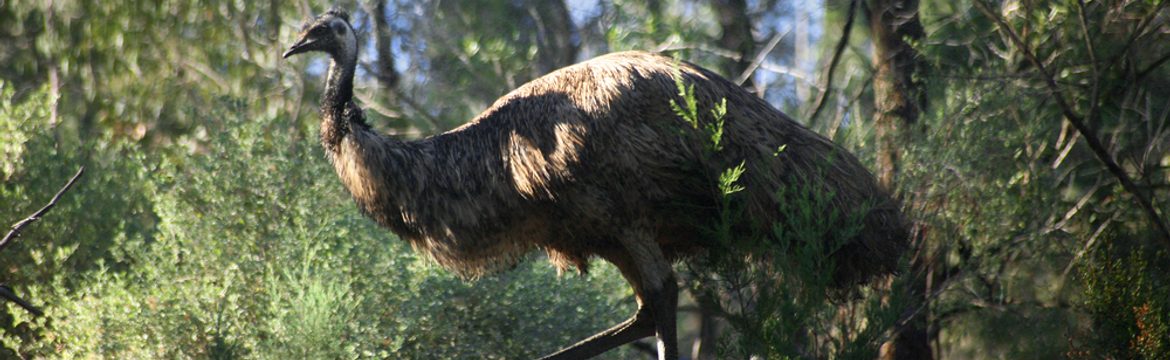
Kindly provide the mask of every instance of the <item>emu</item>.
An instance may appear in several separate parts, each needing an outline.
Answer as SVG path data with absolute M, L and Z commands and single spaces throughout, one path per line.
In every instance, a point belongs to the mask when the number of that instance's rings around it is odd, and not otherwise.
M 833 194 L 829 211 L 867 210 L 861 218 L 862 231 L 830 254 L 838 265 L 832 278 L 841 285 L 857 284 L 894 271 L 907 243 L 907 232 L 897 205 L 876 183 L 873 176 L 852 155 L 726 79 L 696 65 L 645 52 L 612 53 L 555 71 L 509 92 L 467 124 L 442 134 L 408 142 L 375 133 L 352 98 L 358 47 L 347 13 L 333 9 L 304 24 L 298 39 L 282 56 L 321 51 L 332 57 L 321 107 L 320 141 L 339 178 L 360 210 L 367 216 L 454 272 L 469 279 L 511 268 L 529 252 L 540 249 L 559 270 L 575 268 L 584 274 L 593 258 L 613 263 L 634 290 L 638 311 L 626 321 L 545 358 L 550 359 L 584 359 L 644 337 L 656 336 L 659 359 L 677 359 L 676 318 L 678 286 L 671 264 L 703 253 L 707 247 L 699 229 L 713 214 L 721 195 L 709 179 L 742 162 L 747 169 L 741 178 L 744 224 L 767 226 L 786 216 L 778 211 L 776 191 L 780 186 L 802 186 Z M 672 111 L 671 100 L 679 98 L 675 78 L 693 86 L 700 105 L 727 100 L 722 151 L 711 153 L 697 134 Z

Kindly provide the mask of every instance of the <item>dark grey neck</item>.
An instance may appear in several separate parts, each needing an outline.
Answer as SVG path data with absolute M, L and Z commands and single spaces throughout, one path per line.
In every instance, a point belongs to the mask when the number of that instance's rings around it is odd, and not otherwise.
M 329 68 L 326 86 L 323 96 L 321 108 L 322 117 L 321 130 L 321 141 L 326 150 L 331 152 L 336 151 L 339 143 L 348 135 L 355 131 L 359 131 L 367 128 L 362 112 L 353 102 L 353 88 L 356 63 L 356 54 L 347 54 L 343 52 L 339 54 L 334 54 Z
M 322 104 L 324 111 L 344 109 L 353 98 L 353 87 L 356 64 L 356 57 L 349 54 L 340 54 L 333 57 L 328 71 L 327 82 Z

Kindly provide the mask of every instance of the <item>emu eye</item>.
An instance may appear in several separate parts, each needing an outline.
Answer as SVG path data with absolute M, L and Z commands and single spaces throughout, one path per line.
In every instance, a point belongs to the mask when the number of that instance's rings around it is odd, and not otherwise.
M 331 27 L 333 28 L 333 31 L 339 35 L 345 35 L 346 33 L 346 28 L 345 24 L 340 21 L 335 21 L 331 23 Z

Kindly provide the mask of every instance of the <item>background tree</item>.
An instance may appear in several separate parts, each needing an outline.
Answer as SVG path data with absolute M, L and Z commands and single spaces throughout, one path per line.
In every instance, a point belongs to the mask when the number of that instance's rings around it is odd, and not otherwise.
M 767 342 L 757 353 L 867 357 L 899 327 L 920 327 L 934 358 L 1156 358 L 1170 351 L 1164 224 L 1170 187 L 1170 102 L 1170 28 L 1167 1 L 794 1 L 484 1 L 476 2 L 380 0 L 336 3 L 351 12 L 363 46 L 357 91 L 375 126 L 404 137 L 421 137 L 458 126 L 515 86 L 559 67 L 608 52 L 636 49 L 662 51 L 738 78 L 774 105 L 849 148 L 876 171 L 887 174 L 919 230 L 920 254 L 893 283 L 921 296 L 912 323 L 871 327 L 885 310 L 881 290 L 865 290 L 857 302 L 840 304 L 763 290 L 780 300 L 807 299 L 784 317 L 757 316 L 759 329 L 823 330 L 824 338 L 741 330 L 721 312 L 716 354 L 736 355 L 744 338 Z M 438 358 L 475 356 L 532 357 L 605 326 L 630 312 L 619 277 L 606 267 L 583 279 L 527 263 L 518 271 L 466 285 L 421 260 L 360 218 L 328 173 L 320 150 L 306 145 L 316 134 L 315 114 L 325 63 L 288 63 L 278 58 L 304 19 L 335 4 L 316 1 L 141 3 L 26 1 L 0 2 L 0 205 L 0 219 L 17 219 L 44 202 L 82 163 L 88 167 L 85 182 L 0 257 L 0 279 L 44 307 L 45 317 L 33 317 L 13 305 L 0 309 L 0 357 L 379 357 Z M 699 316 L 683 316 L 682 344 L 700 336 Z M 805 281 L 799 266 L 780 280 Z M 614 358 L 635 357 L 639 350 L 626 349 Z
M 919 54 L 912 44 L 920 41 L 925 37 L 919 15 L 919 2 L 915 0 L 876 0 L 868 2 L 864 8 L 869 27 L 873 49 L 872 61 L 875 70 L 873 82 L 874 100 L 874 135 L 876 144 L 877 172 L 878 182 L 891 191 L 897 191 L 899 168 L 906 165 L 899 162 L 902 147 L 911 142 L 920 118 L 926 106 L 926 93 L 920 79 L 925 75 L 925 67 Z M 908 288 L 910 301 L 903 317 L 904 322 L 894 335 L 894 340 L 883 349 L 882 357 L 886 359 L 931 359 L 930 338 L 926 324 L 927 314 L 919 309 L 928 300 L 924 298 L 933 279 L 926 279 L 934 273 L 930 268 L 934 260 L 933 245 L 923 242 L 922 227 L 916 227 L 913 237 L 915 251 L 911 253 Z

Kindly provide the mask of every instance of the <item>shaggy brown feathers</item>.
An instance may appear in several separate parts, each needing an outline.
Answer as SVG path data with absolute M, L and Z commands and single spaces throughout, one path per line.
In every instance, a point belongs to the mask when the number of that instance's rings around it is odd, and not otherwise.
M 861 233 L 833 254 L 839 269 L 835 275 L 839 283 L 853 283 L 892 271 L 906 246 L 907 233 L 897 208 L 855 157 L 727 80 L 698 66 L 643 52 L 625 52 L 606 55 L 552 72 L 507 94 L 471 122 L 449 132 L 415 142 L 401 142 L 368 129 L 357 106 L 325 103 L 322 140 L 342 181 L 363 212 L 451 270 L 471 278 L 511 267 L 533 249 L 543 249 L 557 266 L 586 270 L 590 259 L 618 247 L 620 232 L 636 221 L 653 224 L 663 254 L 674 260 L 700 251 L 705 247 L 698 231 L 711 216 L 719 197 L 714 181 L 723 170 L 744 161 L 747 170 L 741 181 L 749 224 L 770 224 L 782 218 L 774 193 L 781 186 L 833 193 L 830 211 L 866 210 Z M 674 76 L 694 85 L 702 114 L 707 117 L 711 105 L 727 98 L 725 149 L 710 156 L 699 135 L 671 111 L 670 100 L 679 101 Z
M 415 142 L 404 142 L 372 132 L 351 96 L 357 57 L 357 41 L 345 12 L 331 11 L 311 21 L 283 57 L 319 50 L 332 56 L 322 107 L 321 141 L 344 186 L 364 213 L 443 265 L 468 278 L 512 267 L 531 250 L 542 248 L 560 269 L 575 267 L 585 273 L 591 258 L 599 257 L 614 264 L 630 284 L 639 303 L 638 311 L 628 320 L 548 356 L 549 360 L 585 359 L 643 337 L 656 336 L 659 359 L 678 359 L 676 318 L 678 286 L 670 263 L 707 250 L 750 254 L 746 260 L 771 257 L 745 241 L 773 241 L 773 225 L 782 231 L 810 227 L 837 234 L 850 216 L 861 221 L 856 237 L 811 235 L 838 264 L 833 277 L 842 286 L 892 271 L 906 245 L 906 230 L 897 208 L 854 157 L 730 82 L 698 66 L 639 51 L 607 55 L 556 71 L 510 92 L 468 124 L 446 133 Z M 675 79 L 693 86 L 704 126 L 686 123 L 671 110 L 671 103 L 680 101 Z M 731 227 L 738 242 L 717 244 L 701 235 L 727 210 L 742 214 Z M 733 209 L 727 209 L 716 181 L 724 170 L 742 163 L 747 170 L 737 183 L 746 189 L 732 196 Z M 713 151 L 704 125 L 713 123 L 710 106 L 726 99 L 721 150 Z

